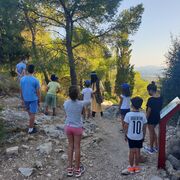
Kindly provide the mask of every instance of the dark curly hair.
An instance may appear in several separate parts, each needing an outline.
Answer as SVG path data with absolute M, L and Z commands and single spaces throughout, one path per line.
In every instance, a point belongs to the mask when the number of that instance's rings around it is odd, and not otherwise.
M 79 88 L 77 86 L 73 85 L 69 87 L 69 97 L 70 97 L 72 101 L 76 101 L 78 99 L 79 93 Z
M 147 86 L 147 90 L 150 91 L 156 92 L 157 91 L 157 87 L 154 81 L 153 81 Z

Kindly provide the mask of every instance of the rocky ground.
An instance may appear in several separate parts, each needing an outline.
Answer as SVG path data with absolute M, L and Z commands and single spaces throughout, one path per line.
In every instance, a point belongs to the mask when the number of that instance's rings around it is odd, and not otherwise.
M 26 130 L 28 126 L 28 117 L 26 112 L 19 108 L 20 103 L 18 97 L 0 97 L 0 102 L 3 109 L 0 116 L 0 120 L 4 122 L 6 131 L 6 135 L 4 140 L 0 146 L 0 180 L 21 180 L 25 179 L 36 180 L 49 180 L 76 179 L 74 178 L 67 178 L 65 171 L 67 164 L 67 154 L 66 156 L 67 141 L 63 131 L 64 113 L 62 109 L 58 109 L 58 113 L 56 117 L 46 116 L 40 112 L 37 116 L 37 127 L 39 131 L 36 135 L 28 135 Z M 121 171 L 128 166 L 127 158 L 128 160 L 128 145 L 124 140 L 124 136 L 122 132 L 121 133 L 118 119 L 114 115 L 110 118 L 110 110 L 108 110 L 104 118 L 97 117 L 88 121 L 85 121 L 84 126 L 85 130 L 82 141 L 82 156 L 81 160 L 86 169 L 85 175 L 78 179 L 87 180 L 119 180 L 123 179 L 132 180 L 160 180 L 164 179 L 168 180 L 169 177 L 165 170 L 157 170 L 157 154 L 149 155 L 142 153 L 146 160 L 145 163 L 140 164 L 143 168 L 142 172 L 126 176 L 121 175 Z M 108 103 L 104 105 L 107 107 Z

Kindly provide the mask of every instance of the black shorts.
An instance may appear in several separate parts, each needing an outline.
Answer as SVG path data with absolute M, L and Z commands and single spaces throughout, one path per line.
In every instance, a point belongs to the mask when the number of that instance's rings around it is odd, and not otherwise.
M 128 138 L 128 142 L 130 150 L 132 148 L 142 148 L 143 146 L 143 140 L 132 140 Z
M 149 120 L 147 120 L 147 124 L 152 125 L 155 127 L 159 124 L 159 121 Z
M 130 109 L 120 109 L 120 113 L 123 117 L 124 116 L 129 112 L 130 112 Z

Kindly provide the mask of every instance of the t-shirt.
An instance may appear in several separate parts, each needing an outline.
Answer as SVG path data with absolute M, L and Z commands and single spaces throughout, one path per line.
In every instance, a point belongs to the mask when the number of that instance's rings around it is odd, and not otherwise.
M 148 123 L 153 124 L 158 124 L 160 120 L 160 112 L 162 108 L 163 102 L 162 97 L 150 97 L 147 102 L 147 105 L 146 106 L 151 108 L 151 112 L 149 117 L 148 118 Z
M 83 100 L 88 101 L 90 101 L 92 97 L 91 96 L 93 92 L 92 88 L 84 88 L 81 93 L 83 94 Z
M 24 70 L 26 69 L 26 64 L 22 62 L 21 62 L 17 64 L 16 67 L 18 73 L 21 74 L 23 71 Z
M 147 123 L 147 120 L 145 114 L 142 112 L 131 112 L 127 113 L 124 119 L 124 123 L 125 122 L 128 124 L 128 128 L 127 137 L 132 140 L 142 140 L 143 138 L 143 125 Z
M 49 87 L 47 94 L 57 95 L 55 94 L 57 94 L 57 90 L 60 88 L 60 84 L 58 82 L 52 81 L 48 83 L 48 89 Z
M 39 81 L 33 76 L 29 75 L 31 76 L 25 76 L 20 80 L 20 84 L 21 88 L 24 101 L 33 101 L 38 100 L 37 91 L 40 87 Z
M 127 97 L 123 95 L 121 95 L 122 99 L 122 103 L 120 109 L 130 109 L 130 97 Z
M 64 106 L 63 104 L 66 114 L 67 118 L 66 116 L 65 124 L 72 127 L 83 127 L 83 124 L 81 116 L 82 111 L 83 107 L 89 104 L 91 102 L 89 101 L 83 101 L 75 100 L 77 101 L 75 101 L 69 100 L 65 101 Z

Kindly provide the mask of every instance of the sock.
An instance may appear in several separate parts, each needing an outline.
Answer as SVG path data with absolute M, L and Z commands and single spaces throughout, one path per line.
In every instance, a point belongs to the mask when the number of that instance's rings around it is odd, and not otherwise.
M 31 133 L 33 130 L 33 128 L 29 128 L 28 133 Z

